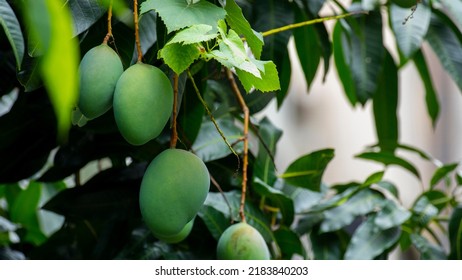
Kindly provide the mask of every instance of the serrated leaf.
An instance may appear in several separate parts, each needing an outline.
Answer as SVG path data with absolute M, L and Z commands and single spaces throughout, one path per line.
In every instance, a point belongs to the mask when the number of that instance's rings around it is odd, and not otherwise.
M 387 200 L 380 211 L 378 212 L 374 222 L 380 229 L 384 230 L 400 226 L 411 217 L 411 213 L 403 207 L 390 200 Z
M 351 240 L 345 253 L 345 260 L 370 260 L 375 258 L 393 246 L 399 240 L 401 231 L 399 227 L 395 227 L 385 230 L 380 230 L 374 223 L 375 216 L 371 216 L 358 227 L 351 238 Z
M 272 202 L 273 205 L 278 208 L 282 215 L 282 223 L 290 227 L 294 219 L 294 205 L 292 200 L 281 191 L 272 187 L 268 185 L 263 181 L 259 178 L 255 178 L 253 181 L 252 188 L 254 191 Z
M 391 25 L 393 31 L 395 35 L 397 44 L 402 56 L 403 61 L 401 61 L 401 65 L 405 64 L 421 47 L 430 24 L 431 14 L 431 9 L 426 5 L 419 5 L 415 11 L 411 19 L 406 21 L 404 20 L 409 16 L 410 12 L 409 8 L 402 8 L 395 4 L 391 4 L 389 9 Z
M 179 43 L 171 43 L 173 44 L 168 44 L 162 48 L 159 52 L 159 58 L 162 58 L 167 65 L 178 75 L 185 71 L 194 61 L 200 57 L 201 53 L 199 45 L 193 44 L 187 45 L 183 45 Z
M 386 166 L 391 165 L 397 165 L 402 167 L 409 171 L 413 174 L 418 178 L 420 179 L 420 175 L 417 169 L 410 163 L 406 160 L 402 158 L 392 154 L 388 152 L 366 152 L 355 156 L 358 158 L 360 158 L 374 161 L 382 163 L 386 165 Z
M 433 85 L 432 78 L 430 74 L 428 66 L 423 53 L 423 49 L 416 52 L 413 58 L 414 63 L 420 75 L 422 81 L 423 81 L 426 93 L 425 99 L 426 101 L 427 111 L 432 120 L 433 127 L 435 127 L 439 114 L 440 108 L 438 99 L 436 91 Z
M 242 34 L 245 38 L 245 40 L 256 58 L 259 59 L 261 54 L 263 45 L 263 41 L 262 37 L 258 35 L 259 33 L 254 32 L 251 27 L 249 23 L 245 18 L 242 13 L 241 9 L 234 0 L 227 0 L 226 3 L 225 9 L 227 13 L 226 18 L 227 22 L 233 30 L 235 30 L 238 34 Z
M 434 172 L 430 182 L 430 185 L 432 189 L 442 180 L 448 177 L 448 174 L 455 170 L 458 166 L 460 164 L 456 163 L 454 163 L 450 164 L 444 165 L 436 169 L 435 172 Z
M 194 25 L 203 24 L 212 26 L 215 31 L 218 23 L 217 22 L 224 19 L 226 15 L 226 11 L 223 9 L 207 1 L 199 1 L 191 4 L 184 0 L 171 0 L 167 1 L 147 0 L 141 4 L 140 14 L 143 14 L 151 10 L 156 10 L 167 27 L 168 33 L 187 27 Z
M 291 163 L 284 173 L 279 176 L 290 184 L 296 186 L 319 192 L 321 187 L 321 182 L 322 176 L 329 162 L 333 159 L 334 155 L 334 149 L 323 149 L 301 157 Z
M 460 205 L 454 209 L 449 222 L 449 234 L 450 248 L 450 252 L 449 259 L 455 259 L 462 260 L 462 206 Z
M 324 212 L 325 218 L 321 225 L 320 230 L 322 232 L 330 232 L 338 230 L 352 223 L 354 219 L 358 216 L 367 214 L 381 207 L 384 201 L 384 197 L 377 192 L 367 189 L 366 189 L 359 192 L 353 196 L 346 202 L 339 206 L 332 209 L 327 210 Z
M 24 48 L 25 50 L 23 34 L 22 35 L 21 26 L 18 21 L 14 12 L 11 7 L 6 0 L 0 0 L 0 24 L 3 28 L 3 30 L 12 48 L 16 61 L 16 66 L 18 70 L 20 70 L 24 54 Z
M 241 69 L 236 69 L 237 74 L 239 79 L 247 92 L 250 92 L 252 88 L 262 92 L 269 92 L 279 90 L 280 88 L 278 73 L 276 66 L 272 61 L 264 61 L 260 62 L 264 65 L 264 72 L 260 72 L 262 78 L 259 78 L 245 71 L 239 70 Z
M 186 45 L 191 44 L 198 43 L 211 40 L 217 37 L 219 33 L 210 33 L 212 30 L 212 26 L 208 25 L 200 24 L 198 25 L 194 25 L 184 29 L 175 34 L 175 36 L 166 44 L 179 43 Z
M 414 233 L 412 234 L 411 235 L 411 239 L 412 243 L 420 253 L 420 259 L 423 260 L 442 260 L 447 259 L 447 258 L 446 254 L 442 248 L 433 244 L 428 240 L 422 236 Z

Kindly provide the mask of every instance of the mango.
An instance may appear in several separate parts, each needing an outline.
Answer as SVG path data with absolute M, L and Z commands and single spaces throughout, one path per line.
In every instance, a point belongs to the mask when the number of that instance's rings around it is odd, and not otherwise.
M 161 70 L 154 66 L 138 62 L 123 72 L 116 85 L 113 102 L 115 120 L 120 132 L 127 142 L 133 145 L 142 145 L 155 138 L 160 134 L 168 121 L 172 112 L 173 102 L 173 90 L 169 79 Z
M 210 179 L 208 169 L 199 157 L 187 151 L 178 149 L 168 149 L 156 156 L 148 166 L 142 179 L 139 197 L 140 210 L 145 222 L 155 236 L 165 237 L 172 236 L 179 234 L 192 219 L 194 218 L 206 199 L 210 186 Z
M 79 67 L 80 85 L 78 106 L 83 115 L 88 119 L 93 119 L 102 115 L 112 107 L 113 101 L 113 97 L 116 84 L 123 71 L 123 65 L 117 53 L 105 43 L 104 43 L 89 50 L 82 59 Z
M 189 222 L 188 222 L 180 232 L 176 234 L 167 236 L 163 236 L 158 234 L 153 233 L 155 237 L 167 243 L 173 244 L 174 243 L 178 243 L 182 241 L 187 238 L 191 231 L 194 223 L 194 219 Z
M 217 258 L 223 260 L 270 260 L 270 252 L 261 234 L 255 228 L 248 224 L 243 222 L 234 224 L 227 228 L 220 237 L 217 246 Z

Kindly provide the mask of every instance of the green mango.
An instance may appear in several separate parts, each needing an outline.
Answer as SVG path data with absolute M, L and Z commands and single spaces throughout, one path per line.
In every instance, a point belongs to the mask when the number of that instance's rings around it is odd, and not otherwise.
M 194 223 L 194 217 L 193 220 L 192 220 L 186 224 L 182 230 L 179 233 L 172 235 L 165 236 L 154 233 L 152 234 L 158 239 L 170 244 L 177 243 L 178 243 L 182 241 L 187 238 L 191 231 Z
M 116 84 L 123 71 L 123 65 L 117 53 L 105 43 L 104 43 L 89 50 L 82 59 L 79 67 L 80 83 L 79 97 L 78 106 L 83 115 L 88 119 L 93 119 L 100 116 L 109 110 L 113 103 L 113 97 Z
M 223 260 L 270 260 L 270 253 L 266 243 L 261 234 L 253 227 L 246 223 L 241 222 L 230 226 L 223 233 L 219 239 L 217 247 L 217 258 Z
M 123 137 L 132 145 L 142 145 L 155 138 L 160 134 L 171 116 L 173 104 L 173 89 L 169 79 L 161 70 L 154 66 L 138 62 L 127 69 L 121 76 L 116 85 L 113 102 L 115 120 L 119 130 Z
M 208 169 L 199 157 L 187 151 L 178 149 L 168 149 L 159 154 L 149 165 L 142 179 L 139 197 L 140 210 L 146 224 L 150 228 L 154 235 L 165 237 L 177 235 L 184 229 L 186 224 L 194 218 L 206 199 L 210 186 L 210 179 Z

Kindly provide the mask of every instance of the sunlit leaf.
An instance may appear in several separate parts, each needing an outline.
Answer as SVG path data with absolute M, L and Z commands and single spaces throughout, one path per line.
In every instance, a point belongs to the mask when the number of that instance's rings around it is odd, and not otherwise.
M 406 169 L 416 176 L 418 178 L 420 178 L 420 175 L 417 169 L 410 163 L 406 160 L 402 158 L 392 154 L 388 152 L 366 152 L 355 156 L 358 158 L 360 158 L 374 161 L 382 163 L 386 165 L 386 166 L 391 165 L 397 165 L 402 167 Z
M 184 71 L 197 59 L 198 59 L 201 53 L 200 49 L 200 45 L 194 44 L 187 45 L 183 45 L 179 43 L 173 43 L 165 46 L 159 52 L 159 57 L 162 58 L 167 65 L 178 74 L 180 74 Z

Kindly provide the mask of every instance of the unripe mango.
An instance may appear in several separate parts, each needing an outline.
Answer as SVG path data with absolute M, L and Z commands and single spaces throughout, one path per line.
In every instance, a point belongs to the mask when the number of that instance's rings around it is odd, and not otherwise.
M 227 228 L 220 237 L 217 246 L 217 258 L 223 260 L 270 260 L 270 252 L 261 234 L 253 227 L 246 223 L 237 223 Z
M 167 243 L 178 243 L 182 241 L 187 238 L 191 231 L 194 223 L 194 219 L 189 222 L 188 222 L 180 232 L 174 235 L 168 236 L 164 236 L 153 233 L 155 237 Z
M 82 59 L 79 67 L 80 83 L 80 91 L 78 107 L 84 116 L 89 119 L 93 119 L 100 116 L 109 110 L 113 103 L 113 97 L 116 84 L 123 71 L 123 65 L 117 53 L 105 43 L 104 43 L 89 50 Z
M 158 136 L 162 131 L 170 117 L 173 108 L 173 90 L 169 79 L 161 70 L 154 66 L 138 62 L 130 67 L 122 74 L 117 83 L 114 95 L 114 114 L 116 123 L 121 134 L 131 145 L 142 145 Z
M 139 202 L 141 213 L 147 225 L 155 235 L 163 237 L 174 236 L 184 229 L 185 225 L 193 219 L 203 204 L 209 191 L 210 183 L 210 178 L 207 168 L 200 158 L 188 151 L 176 149 L 168 149 L 159 154 L 149 165 L 143 177 L 140 190 Z

